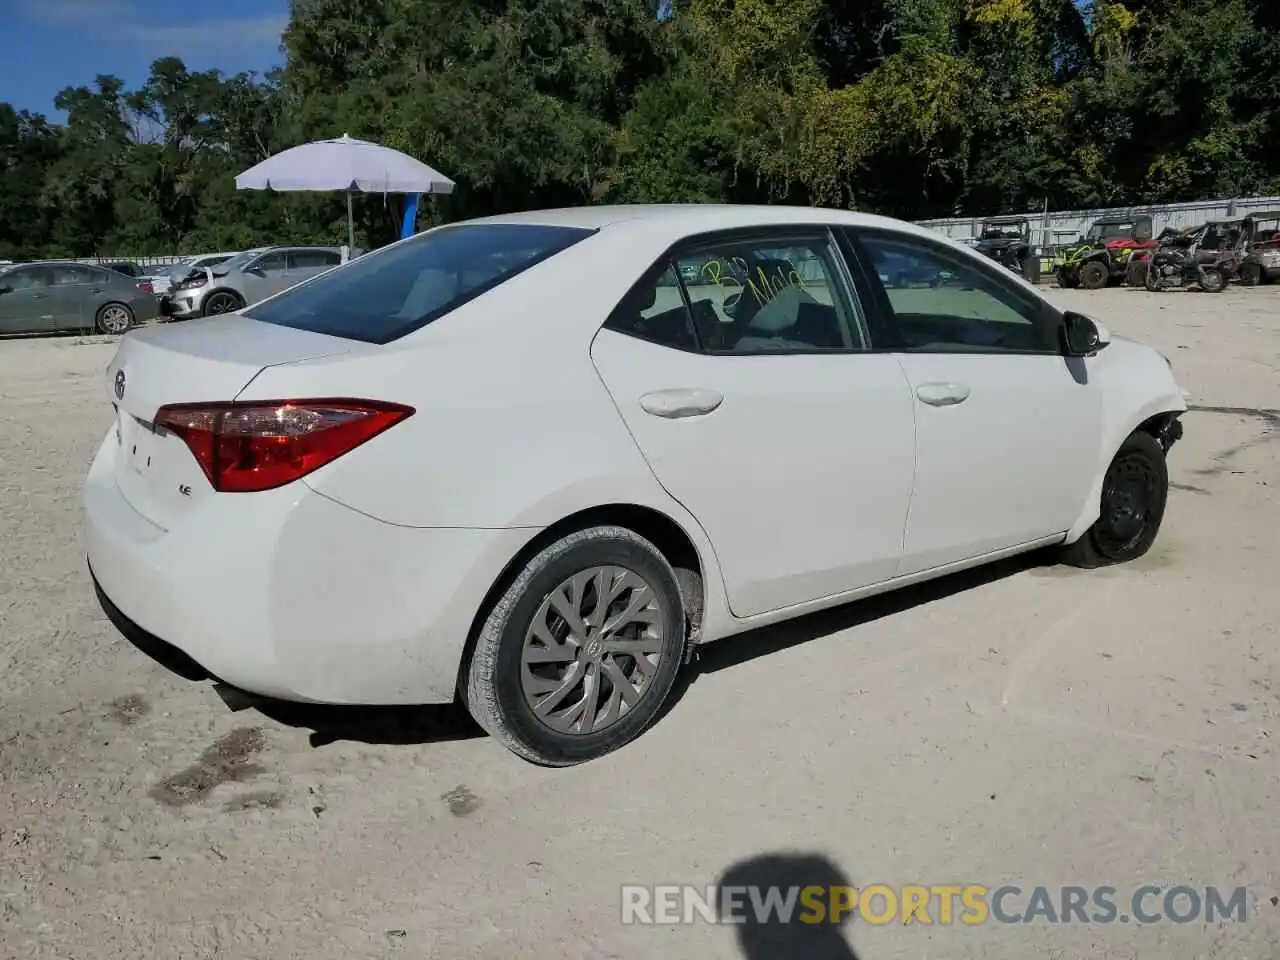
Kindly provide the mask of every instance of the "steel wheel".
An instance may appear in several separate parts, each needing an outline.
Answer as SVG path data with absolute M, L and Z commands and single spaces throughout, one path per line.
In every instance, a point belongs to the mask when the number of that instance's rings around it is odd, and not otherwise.
M 115 303 L 110 303 L 101 308 L 97 317 L 97 327 L 102 333 L 111 334 L 121 334 L 127 331 L 133 324 L 133 314 L 126 305 Z
M 647 695 L 667 647 L 664 617 L 653 588 L 637 573 L 619 566 L 595 566 L 566 579 L 542 600 L 527 631 L 521 655 L 521 684 L 526 703 L 540 722 L 557 733 L 578 735 L 602 731 L 620 720 Z
M 232 312 L 240 308 L 239 299 L 233 294 L 225 292 L 219 292 L 211 295 L 205 303 L 203 312 L 207 316 L 219 315 Z
M 1125 557 L 1144 538 L 1153 523 L 1159 522 L 1163 499 L 1160 493 L 1159 480 L 1147 456 L 1136 453 L 1119 457 L 1112 463 L 1104 481 L 1099 519 L 1094 532 L 1095 544 L 1102 555 L 1110 559 Z

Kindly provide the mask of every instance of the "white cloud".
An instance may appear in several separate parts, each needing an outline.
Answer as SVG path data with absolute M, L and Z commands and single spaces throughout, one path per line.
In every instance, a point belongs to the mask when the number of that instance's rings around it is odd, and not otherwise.
M 95 26 L 107 21 L 113 21 L 132 13 L 131 4 L 125 0 L 19 0 L 19 5 L 29 19 L 49 25 L 71 27 L 80 26 Z
M 28 19 L 51 26 L 73 30 L 79 27 L 91 30 L 102 39 L 138 43 L 157 53 L 172 53 L 180 56 L 194 46 L 204 51 L 219 51 L 279 45 L 289 17 L 283 13 L 257 17 L 192 21 L 184 15 L 180 23 L 153 22 L 160 18 L 145 19 L 131 0 L 18 0 Z
M 278 45 L 288 21 L 287 15 L 281 14 L 254 18 L 231 20 L 215 20 L 177 24 L 162 24 L 130 23 L 118 25 L 112 34 L 120 39 L 135 41 L 164 52 L 171 52 L 179 56 L 194 47 L 203 51 L 235 49 Z

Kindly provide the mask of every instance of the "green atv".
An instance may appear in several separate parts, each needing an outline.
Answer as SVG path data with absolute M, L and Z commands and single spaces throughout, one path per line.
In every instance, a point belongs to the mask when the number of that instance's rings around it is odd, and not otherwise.
M 1155 245 L 1152 236 L 1152 218 L 1147 215 L 1130 217 L 1103 218 L 1095 222 L 1077 244 L 1060 252 L 1053 262 L 1053 271 L 1060 287 L 1095 290 L 1123 284 L 1130 259 L 1136 251 L 1149 249 Z

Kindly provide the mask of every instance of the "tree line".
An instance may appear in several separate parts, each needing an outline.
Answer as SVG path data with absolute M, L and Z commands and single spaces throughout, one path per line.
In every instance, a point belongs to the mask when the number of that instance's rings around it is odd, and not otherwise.
M 1280 2 L 1266 0 L 293 0 L 280 69 L 266 75 L 191 72 L 176 56 L 156 60 L 139 90 L 102 75 L 93 87 L 68 87 L 55 98 L 65 124 L 0 103 L 0 258 L 154 254 L 240 248 L 267 242 L 342 242 L 346 208 L 341 196 L 236 192 L 233 175 L 289 145 L 347 133 L 410 152 L 455 179 L 457 191 L 425 205 L 420 223 L 540 207 L 594 203 L 716 201 L 832 205 L 912 218 L 1119 205 L 1280 192 Z M 357 200 L 359 242 L 372 247 L 394 238 L 400 215 L 399 197 L 366 196 Z

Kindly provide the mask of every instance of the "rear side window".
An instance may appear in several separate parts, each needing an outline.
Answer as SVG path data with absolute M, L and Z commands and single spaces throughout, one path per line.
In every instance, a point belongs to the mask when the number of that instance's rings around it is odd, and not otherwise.
M 376 344 L 388 343 L 418 329 L 593 233 L 590 229 L 555 226 L 495 223 L 459 225 L 428 232 L 401 244 L 367 254 L 344 267 L 322 275 L 254 308 L 252 317 L 261 321 Z

